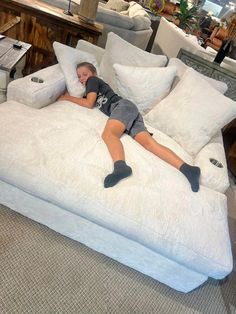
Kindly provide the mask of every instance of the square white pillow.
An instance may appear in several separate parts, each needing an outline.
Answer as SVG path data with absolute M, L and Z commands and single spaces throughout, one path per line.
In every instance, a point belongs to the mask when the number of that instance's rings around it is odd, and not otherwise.
M 188 66 L 178 58 L 171 58 L 169 61 L 168 66 L 175 66 L 177 69 L 177 76 L 172 86 L 172 88 L 174 88 L 181 78 L 186 70 L 191 67 Z M 223 94 L 228 90 L 228 87 L 226 83 L 206 76 L 194 70 L 197 73 L 209 83 L 216 89 Z
M 236 102 L 226 97 L 215 89 L 204 79 L 199 76 L 193 69 L 189 68 L 185 72 L 181 80 L 171 93 L 151 110 L 145 117 L 145 118 L 150 124 L 176 140 L 188 153 L 194 156 L 199 152 L 204 145 L 208 143 L 212 136 L 218 132 L 225 125 L 236 117 Z
M 112 32 L 109 32 L 107 38 L 107 40 L 105 48 L 105 52 L 100 65 L 101 74 L 105 82 L 107 82 L 117 93 L 117 88 L 115 76 L 115 72 L 113 66 L 115 63 L 124 65 L 150 67 L 160 67 L 164 66 L 167 62 L 167 57 L 163 55 L 156 55 L 152 54 L 132 45 Z
M 95 57 L 91 54 L 87 52 L 83 51 L 79 51 L 78 49 L 62 44 L 58 42 L 54 42 L 53 45 L 54 51 L 65 77 L 67 90 L 71 96 L 82 97 L 86 88 L 80 83 L 77 75 L 76 68 L 77 64 L 84 62 L 89 62 L 93 64 L 96 68 L 99 75 L 99 69 L 98 64 Z
M 166 96 L 169 92 L 177 71 L 176 67 L 138 67 L 128 66 L 117 64 L 113 65 L 116 75 L 118 94 L 124 98 L 126 98 L 136 104 L 141 114 L 145 114 L 152 109 L 154 105 Z

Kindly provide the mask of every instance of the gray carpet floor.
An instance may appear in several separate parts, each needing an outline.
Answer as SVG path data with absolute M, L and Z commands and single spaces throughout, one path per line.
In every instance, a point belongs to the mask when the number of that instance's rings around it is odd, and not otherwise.
M 220 282 L 210 279 L 200 287 L 187 294 L 178 292 L 154 280 L 107 257 L 96 252 L 77 242 L 67 238 L 5 207 L 0 205 L 0 314 L 25 313 L 94 313 L 159 313 L 210 313 L 215 314 L 236 313 L 236 220 L 229 217 L 229 222 L 234 258 L 234 270 L 225 280 Z

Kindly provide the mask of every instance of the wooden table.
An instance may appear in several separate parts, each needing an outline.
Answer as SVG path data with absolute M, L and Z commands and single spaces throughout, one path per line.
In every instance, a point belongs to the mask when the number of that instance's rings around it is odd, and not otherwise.
M 0 34 L 2 32 L 9 37 L 32 44 L 32 48 L 29 55 L 28 62 L 28 70 L 26 74 L 55 63 L 55 57 L 52 44 L 56 41 L 75 47 L 78 40 L 83 39 L 92 43 L 96 44 L 99 36 L 102 32 L 102 25 L 97 23 L 90 24 L 79 19 L 78 15 L 70 16 L 64 14 L 62 9 L 53 6 L 45 3 L 39 0 L 0 0 Z M 7 28 L 6 25 L 10 25 L 11 26 Z
M 27 51 L 31 48 L 31 44 L 26 43 L 24 42 L 20 42 L 16 40 L 6 37 L 1 39 L 0 40 L 0 70 L 5 70 L 3 71 L 11 72 L 15 67 L 20 60 L 26 55 Z M 22 48 L 20 49 L 14 48 L 13 45 L 17 43 L 17 44 L 22 46 Z
M 24 42 L 20 42 L 10 38 L 6 37 L 0 39 L 0 103 L 6 101 L 6 95 L 7 87 L 10 81 L 14 79 L 22 76 L 22 71 L 25 65 L 25 56 L 31 47 L 31 45 Z M 21 49 L 14 48 L 13 44 L 21 45 Z

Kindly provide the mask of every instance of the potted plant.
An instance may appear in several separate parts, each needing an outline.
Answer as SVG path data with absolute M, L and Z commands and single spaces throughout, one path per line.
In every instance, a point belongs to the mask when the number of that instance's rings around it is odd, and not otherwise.
M 177 24 L 180 28 L 189 32 L 190 31 L 198 24 L 199 16 L 198 12 L 199 8 L 199 6 L 194 4 L 191 6 L 190 7 L 187 0 L 180 0 L 179 9 L 179 10 L 174 13 L 176 20 L 175 24 Z

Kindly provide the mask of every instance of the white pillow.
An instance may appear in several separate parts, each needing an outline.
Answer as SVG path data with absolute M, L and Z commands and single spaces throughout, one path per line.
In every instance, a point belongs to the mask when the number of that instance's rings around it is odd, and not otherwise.
M 236 102 L 226 97 L 213 88 L 207 81 L 199 76 L 193 69 L 189 68 L 184 74 L 181 80 L 172 92 L 151 110 L 144 118 L 152 125 L 173 138 L 189 153 L 194 157 L 204 145 L 208 143 L 212 136 L 224 126 L 236 117 Z
M 114 64 L 113 66 L 115 70 L 117 83 L 118 93 L 120 95 L 124 98 L 126 98 L 136 104 L 141 114 L 145 114 L 152 109 L 154 105 L 162 99 L 169 93 L 171 86 L 176 74 L 176 67 L 158 67 L 140 67 L 126 66 L 118 64 Z
M 104 80 L 117 92 L 117 88 L 115 76 L 115 72 L 113 68 L 113 64 L 117 63 L 118 64 L 134 66 L 159 67 L 164 66 L 167 62 L 167 57 L 162 55 L 156 55 L 152 54 L 132 45 L 114 33 L 110 32 L 107 37 L 106 47 L 105 48 L 105 52 L 100 65 L 101 74 Z
M 174 88 L 181 78 L 186 70 L 187 69 L 190 67 L 186 65 L 186 64 L 179 59 L 177 58 L 171 58 L 169 61 L 168 66 L 175 66 L 177 69 L 177 76 L 172 86 L 172 88 Z M 224 94 L 228 89 L 228 87 L 226 83 L 222 82 L 212 78 L 206 76 L 196 71 L 196 72 L 216 89 L 221 93 Z
M 70 95 L 77 97 L 82 97 L 86 88 L 80 83 L 77 75 L 76 68 L 77 64 L 81 62 L 89 62 L 93 64 L 96 68 L 99 75 L 99 68 L 95 57 L 91 54 L 84 51 L 79 51 L 73 47 L 67 46 L 58 42 L 54 42 L 53 45 L 54 51 L 65 77 L 67 89 Z

